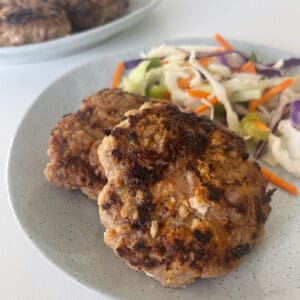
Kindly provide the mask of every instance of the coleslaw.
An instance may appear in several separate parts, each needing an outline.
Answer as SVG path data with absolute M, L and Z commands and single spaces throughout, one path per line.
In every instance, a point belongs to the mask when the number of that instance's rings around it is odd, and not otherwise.
M 171 103 L 179 106 L 188 111 L 194 111 L 200 115 L 206 115 L 212 119 L 225 125 L 230 129 L 256 145 L 255 158 L 266 157 L 266 162 L 280 165 L 295 176 L 300 177 L 300 100 L 298 100 L 300 89 L 300 75 L 290 77 L 287 71 L 292 67 L 300 65 L 300 59 L 294 58 L 287 60 L 280 59 L 271 64 L 264 64 L 258 60 L 254 51 L 249 55 L 236 50 L 226 41 L 219 34 L 214 37 L 219 44 L 219 46 L 185 45 L 178 46 L 162 45 L 154 48 L 140 58 L 125 62 L 123 66 L 127 73 L 122 77 L 120 87 L 125 91 L 147 96 L 153 100 L 166 99 Z

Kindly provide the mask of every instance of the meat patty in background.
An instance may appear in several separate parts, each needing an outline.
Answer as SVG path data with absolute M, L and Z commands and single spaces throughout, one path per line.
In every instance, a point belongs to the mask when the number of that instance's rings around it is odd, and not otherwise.
M 99 92 L 85 99 L 80 108 L 76 113 L 71 113 L 63 117 L 57 124 L 52 131 L 49 141 L 49 146 L 48 153 L 50 160 L 45 170 L 45 175 L 48 180 L 58 186 L 70 189 L 81 189 L 90 199 L 97 200 L 99 193 L 106 182 L 106 178 L 98 161 L 97 149 L 103 138 L 105 133 L 107 133 L 124 118 L 124 114 L 129 110 L 138 108 L 143 104 L 146 99 L 142 96 L 126 93 L 118 89 L 107 89 Z
M 120 0 L 88 0 L 84 1 L 80 0 L 66 0 L 66 10 L 74 30 L 82 30 L 94 27 L 103 24 L 120 16 L 124 13 L 129 3 L 128 1 Z
M 140 110 L 130 113 L 129 117 L 114 128 L 108 137 L 105 137 L 99 148 L 99 160 L 109 181 L 99 196 L 99 209 L 101 222 L 106 228 L 104 239 L 107 245 L 132 268 L 143 271 L 166 286 L 181 287 L 191 283 L 197 278 L 203 278 L 221 276 L 237 266 L 241 257 L 250 251 L 251 246 L 260 243 L 264 233 L 264 226 L 271 209 L 269 203 L 272 193 L 266 191 L 267 184 L 257 164 L 249 160 L 244 140 L 204 117 L 198 117 L 193 113 L 183 113 L 176 106 L 146 103 Z
M 0 46 L 15 46 L 25 44 L 42 42 L 64 36 L 77 31 L 91 28 L 108 22 L 124 14 L 130 2 L 126 0 L 57 0 L 0 0 Z
M 41 42 L 64 36 L 71 33 L 71 25 L 65 10 L 61 7 L 47 2 L 40 4 L 40 1 L 36 1 L 30 5 L 22 4 L 23 5 L 8 4 L 0 5 L 0 46 L 15 46 L 24 44 Z

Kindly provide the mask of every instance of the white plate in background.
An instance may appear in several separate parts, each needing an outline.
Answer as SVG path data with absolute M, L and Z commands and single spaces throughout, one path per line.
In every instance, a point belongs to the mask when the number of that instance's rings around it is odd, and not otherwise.
M 76 53 L 83 50 L 91 47 L 113 35 L 122 31 L 126 30 L 126 29 L 139 21 L 161 1 L 159 0 L 132 0 L 129 8 L 126 14 L 110 22 L 91 29 L 76 33 L 56 39 L 35 44 L 31 44 L 13 47 L 0 47 L 0 64 L 4 65 L 15 64 L 33 63 L 57 58 Z
M 115 257 L 113 253 L 103 242 L 103 229 L 99 221 L 97 205 L 90 201 L 79 192 L 66 190 L 52 186 L 44 179 L 43 170 L 48 160 L 46 153 L 50 131 L 62 115 L 77 110 L 84 97 L 109 85 L 114 71 L 114 67 L 118 61 L 139 57 L 140 51 L 133 51 L 109 57 L 104 57 L 82 66 L 66 74 L 50 85 L 38 98 L 27 112 L 16 133 L 10 150 L 7 173 L 8 186 L 12 207 L 20 225 L 40 251 L 61 270 L 82 284 L 106 295 L 110 299 L 171 299 L 198 299 L 218 299 L 222 300 L 233 299 L 299 299 L 300 291 L 300 197 L 293 197 L 279 190 L 275 193 L 271 204 L 273 208 L 266 226 L 266 236 L 261 245 L 253 249 L 250 254 L 243 258 L 240 266 L 224 278 L 199 280 L 194 284 L 184 289 L 166 289 L 151 278 L 130 269 L 119 259 Z M 268 61 L 296 56 L 290 53 L 253 44 L 232 41 L 235 48 L 249 53 L 254 50 L 259 58 Z M 212 40 L 202 39 L 173 41 L 177 44 L 213 44 Z M 280 168 L 276 168 L 276 172 L 300 188 L 300 180 L 293 177 Z

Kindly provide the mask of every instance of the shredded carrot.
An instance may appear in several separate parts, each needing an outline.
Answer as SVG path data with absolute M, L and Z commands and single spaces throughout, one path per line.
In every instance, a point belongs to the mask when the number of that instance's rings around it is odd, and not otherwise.
M 228 51 L 232 51 L 234 49 L 221 35 L 217 33 L 217 34 L 214 35 L 214 39 L 226 50 Z
M 178 79 L 177 83 L 180 88 L 183 89 L 189 89 L 190 87 L 190 80 L 186 78 L 181 78 L 179 79 Z
M 267 180 L 277 186 L 295 196 L 299 195 L 298 194 L 298 192 L 297 187 L 287 182 L 283 179 L 278 176 L 267 169 L 262 167 L 261 170 L 261 172 Z
M 268 131 L 266 132 L 270 131 L 270 128 L 269 128 L 262 122 L 258 120 L 253 120 L 255 121 L 252 121 L 255 126 L 259 129 L 263 131 Z
M 203 67 L 207 67 L 210 62 L 212 58 L 213 57 L 202 57 L 204 58 L 200 58 L 198 61 L 198 63 L 202 65 Z
M 257 100 L 254 100 L 250 101 L 249 110 L 251 112 L 255 111 L 256 108 L 260 105 L 266 102 L 276 95 L 283 91 L 285 89 L 292 85 L 294 81 L 292 78 L 289 78 L 287 79 L 281 83 L 265 92 L 261 98 Z
M 205 111 L 211 107 L 205 104 L 203 105 L 202 105 L 195 110 L 196 113 L 201 113 Z M 212 105 L 214 105 L 220 103 L 216 97 L 214 97 L 209 100 L 207 101 Z
M 170 61 L 164 60 L 160 62 L 162 63 L 161 64 L 165 65 L 170 63 L 168 62 Z
M 195 90 L 190 89 L 185 91 L 192 97 L 199 98 L 206 98 L 211 95 L 208 92 L 200 90 Z M 201 113 L 210 108 L 210 106 L 205 104 L 203 105 L 202 105 L 195 110 L 196 113 Z M 216 97 L 215 96 L 208 100 L 208 102 L 212 105 L 214 105 L 220 103 Z
M 200 90 L 196 90 L 190 89 L 191 90 L 186 90 L 186 91 L 191 97 L 200 98 L 206 98 L 211 95 L 211 94 L 205 91 Z
M 243 65 L 240 70 L 241 72 L 245 72 L 249 73 L 254 74 L 256 73 L 255 64 L 251 61 L 249 61 Z
M 255 102 L 258 100 L 252 100 L 250 101 L 249 102 L 249 112 L 254 112 L 255 111 L 257 106 L 255 106 Z
M 121 62 L 119 62 L 115 71 L 111 85 L 112 88 L 118 88 L 121 80 L 121 78 L 125 68 L 124 64 L 121 60 Z

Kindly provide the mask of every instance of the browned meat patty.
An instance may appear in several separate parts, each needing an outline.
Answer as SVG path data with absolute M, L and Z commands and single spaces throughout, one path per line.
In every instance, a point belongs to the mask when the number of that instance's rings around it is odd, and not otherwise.
M 104 136 L 103 131 L 106 132 L 121 121 L 125 112 L 131 109 L 138 109 L 145 99 L 141 96 L 125 93 L 117 89 L 111 90 L 103 90 L 91 96 L 84 100 L 78 112 L 69 114 L 65 116 L 60 120 L 52 131 L 49 141 L 49 146 L 48 153 L 50 161 L 45 170 L 46 178 L 51 182 L 59 186 L 69 189 L 80 189 L 90 198 L 96 200 L 100 191 L 106 182 L 106 178 L 103 173 L 98 161 L 97 149 Z
M 64 36 L 71 33 L 71 25 L 64 9 L 59 6 L 45 2 L 41 3 L 32 3 L 30 1 L 21 5 L 13 3 L 13 4 L 0 3 L 0 46 L 15 46 L 30 43 L 36 43 Z
M 191 283 L 197 278 L 203 278 L 221 276 L 237 266 L 241 257 L 250 251 L 251 246 L 260 242 L 264 233 L 264 226 L 271 209 L 269 205 L 272 192 L 266 192 L 267 183 L 261 174 L 259 166 L 248 159 L 248 155 L 243 139 L 214 123 L 205 117 L 198 117 L 193 113 L 183 113 L 175 106 L 159 104 L 151 105 L 147 103 L 140 110 L 131 113 L 129 117 L 114 128 L 109 136 L 105 137 L 98 150 L 99 158 L 109 182 L 99 195 L 99 207 L 101 222 L 106 228 L 104 239 L 107 245 L 132 268 L 144 271 L 166 286 L 181 287 Z
M 103 24 L 124 14 L 128 5 L 128 1 L 120 0 L 88 0 L 84 1 L 80 0 L 67 0 L 66 9 L 74 29 L 77 30 L 81 30 L 91 28 Z
M 24 44 L 41 42 L 64 36 L 69 34 L 73 31 L 88 29 L 100 25 L 116 18 L 124 14 L 130 2 L 126 0 L 31 0 L 0 0 L 0 46 L 15 46 Z
M 71 32 L 71 26 L 65 12 L 61 7 L 51 4 L 46 1 L 45 2 L 29 0 L 24 1 L 14 0 L 9 1 L 5 0 L 0 0 L 0 46 L 14 46 L 29 43 L 34 43 L 43 41 L 63 36 Z

